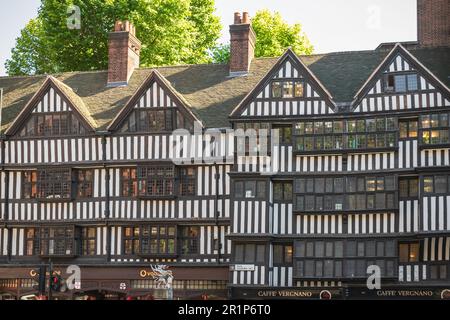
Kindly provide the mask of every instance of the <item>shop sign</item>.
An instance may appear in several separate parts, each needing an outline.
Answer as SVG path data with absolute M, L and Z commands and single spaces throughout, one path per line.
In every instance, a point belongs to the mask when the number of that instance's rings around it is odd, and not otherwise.
M 255 269 L 255 265 L 253 264 L 235 264 L 230 266 L 232 272 L 233 271 L 254 271 Z

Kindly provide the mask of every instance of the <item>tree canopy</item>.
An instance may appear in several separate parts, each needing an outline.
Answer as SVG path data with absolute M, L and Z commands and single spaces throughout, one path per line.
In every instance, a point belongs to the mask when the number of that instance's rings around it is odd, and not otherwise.
M 301 24 L 298 23 L 291 25 L 284 21 L 280 13 L 267 10 L 261 10 L 256 12 L 255 16 L 251 19 L 253 28 L 256 35 L 255 57 L 273 57 L 281 55 L 289 46 L 296 54 L 312 54 L 314 50 L 307 36 L 303 33 Z M 223 44 L 215 47 L 212 51 L 215 62 L 227 62 L 229 58 L 229 45 Z
M 108 34 L 113 28 L 115 20 L 130 20 L 136 26 L 137 36 L 142 42 L 141 65 L 146 66 L 192 63 L 203 63 L 211 61 L 210 51 L 215 46 L 221 30 L 220 18 L 215 15 L 214 0 L 42 0 L 37 18 L 31 20 L 20 33 L 10 59 L 5 64 L 8 75 L 33 74 L 107 69 L 108 53 L 107 46 Z M 79 6 L 81 13 L 81 29 L 71 29 L 67 27 L 67 10 L 70 5 Z
M 22 30 L 11 53 L 11 58 L 6 61 L 5 66 L 9 75 L 24 75 L 75 71 L 106 70 L 108 63 L 108 35 L 117 20 L 130 20 L 136 27 L 137 37 L 142 41 L 141 65 L 146 67 L 179 64 L 190 64 L 216 62 L 228 62 L 230 54 L 228 44 L 217 44 L 222 27 L 219 18 L 215 13 L 214 0 L 42 0 L 37 17 L 31 20 Z M 309 54 L 314 51 L 300 24 L 290 25 L 284 21 L 279 13 L 261 9 L 251 20 L 257 37 L 255 57 L 280 56 L 286 48 L 290 47 L 298 54 Z M 68 8 L 72 5 L 79 6 L 81 14 L 81 29 L 72 29 L 67 26 Z

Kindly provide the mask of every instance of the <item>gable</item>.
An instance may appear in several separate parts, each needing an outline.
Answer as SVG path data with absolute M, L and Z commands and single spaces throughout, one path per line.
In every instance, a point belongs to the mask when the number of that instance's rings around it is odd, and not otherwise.
M 95 131 L 94 130 L 95 121 L 91 119 L 81 100 L 70 89 L 66 88 L 64 84 L 59 84 L 56 79 L 49 77 L 35 94 L 16 118 L 6 132 L 7 135 L 12 136 L 18 133 L 37 115 L 47 116 L 51 115 L 56 116 L 64 115 L 68 117 L 74 117 L 81 128 L 83 132 Z M 65 125 L 70 126 L 69 122 Z
M 238 106 L 232 113 L 230 117 L 278 117 L 312 115 L 318 115 L 334 113 L 334 104 L 329 93 L 312 73 L 298 58 L 291 50 L 288 50 L 279 60 L 272 69 L 266 76 Z M 283 89 L 286 85 L 287 94 L 285 95 Z M 280 97 L 278 87 L 281 86 L 281 95 Z
M 165 81 L 161 75 L 157 71 L 153 71 L 147 79 L 128 102 L 118 115 L 117 115 L 108 128 L 110 130 L 117 130 L 123 126 L 134 110 L 146 110 L 150 111 L 155 110 L 176 110 L 182 114 L 185 119 L 191 122 L 198 121 L 196 117 L 188 107 L 186 106 L 187 104 L 181 96 L 177 94 L 167 81 Z
M 450 106 L 450 96 L 449 89 L 441 82 L 425 67 L 414 57 L 398 44 L 391 52 L 355 97 L 353 112 L 375 112 L 405 110 L 414 110 L 447 107 Z M 401 92 L 396 91 L 395 87 L 388 88 L 397 77 L 401 79 L 405 79 L 406 90 Z M 413 80 L 409 82 L 408 76 Z

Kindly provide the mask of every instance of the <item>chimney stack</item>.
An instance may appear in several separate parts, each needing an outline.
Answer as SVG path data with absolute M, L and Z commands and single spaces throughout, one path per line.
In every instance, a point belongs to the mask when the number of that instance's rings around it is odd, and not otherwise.
M 254 57 L 254 53 L 256 41 L 256 36 L 251 24 L 248 12 L 244 12 L 241 17 L 241 13 L 237 12 L 234 15 L 234 24 L 230 26 L 230 33 L 231 37 L 230 44 L 230 76 L 237 76 L 246 75 L 249 70 L 251 62 Z
M 139 67 L 141 43 L 136 37 L 135 26 L 128 21 L 117 21 L 114 27 L 114 31 L 109 34 L 108 49 L 109 58 L 108 69 L 108 87 L 122 86 L 126 86 L 130 78 L 134 71 L 134 69 Z
M 417 0 L 418 41 L 420 46 L 428 47 L 433 46 L 450 46 L 450 21 L 449 17 L 450 13 L 450 0 Z

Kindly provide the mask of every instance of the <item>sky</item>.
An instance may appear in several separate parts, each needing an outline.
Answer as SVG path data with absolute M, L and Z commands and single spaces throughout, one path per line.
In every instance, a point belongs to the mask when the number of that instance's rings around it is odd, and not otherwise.
M 257 11 L 264 8 L 274 11 L 278 11 L 288 23 L 301 23 L 304 31 L 314 46 L 316 53 L 322 53 L 340 51 L 365 50 L 375 49 L 381 42 L 413 41 L 417 39 L 417 33 L 416 0 L 244 0 L 216 0 L 217 13 L 221 18 L 223 28 L 220 42 L 224 43 L 229 42 L 229 26 L 233 21 L 233 12 L 249 12 L 250 17 Z M 3 26 L 0 36 L 0 75 L 5 75 L 4 62 L 10 57 L 10 53 L 21 30 L 29 20 L 37 15 L 37 10 L 40 4 L 40 0 L 16 0 L 10 2 L 0 10 L 0 20 Z

